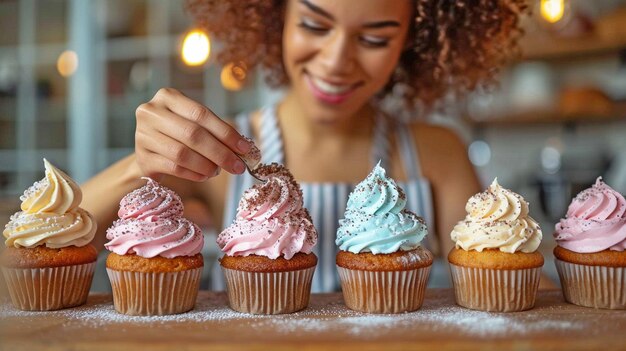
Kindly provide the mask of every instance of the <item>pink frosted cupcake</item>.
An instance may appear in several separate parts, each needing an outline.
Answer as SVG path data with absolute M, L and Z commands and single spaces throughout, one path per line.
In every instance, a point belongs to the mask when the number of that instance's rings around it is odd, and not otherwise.
M 107 231 L 108 242 L 104 246 L 112 252 L 107 259 L 107 270 L 113 289 L 114 306 L 118 312 L 130 315 L 164 315 L 182 313 L 193 309 L 198 292 L 203 263 L 203 259 L 200 253 L 204 243 L 204 238 L 198 226 L 183 217 L 183 207 L 180 197 L 171 190 L 160 185 L 150 178 L 145 178 L 149 183 L 127 195 L 122 199 L 118 213 L 120 218 Z
M 303 206 L 302 191 L 286 167 L 276 164 L 257 167 L 256 175 L 268 181 L 264 184 L 256 184 L 245 192 L 239 204 L 235 222 L 218 235 L 217 242 L 225 255 L 220 261 L 226 280 L 230 307 L 237 311 L 256 314 L 273 314 L 290 313 L 303 309 L 308 305 L 312 278 L 318 258 L 311 251 L 317 240 L 317 234 L 309 214 Z
M 565 299 L 573 304 L 589 307 L 613 309 L 626 309 L 626 201 L 624 197 L 606 184 L 599 177 L 591 188 L 585 190 L 575 197 L 569 207 L 565 218 L 556 225 L 554 235 L 558 245 L 554 251 L 555 261 L 561 282 Z

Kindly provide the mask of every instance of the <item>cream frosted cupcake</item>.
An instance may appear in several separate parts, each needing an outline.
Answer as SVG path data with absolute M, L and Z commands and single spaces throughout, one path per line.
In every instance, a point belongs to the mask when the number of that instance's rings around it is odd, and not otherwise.
M 255 175 L 268 181 L 263 184 L 257 184 L 245 191 L 239 205 L 234 223 L 222 231 L 216 241 L 225 255 L 219 260 L 225 276 L 230 307 L 236 311 L 255 314 L 275 314 L 290 313 L 303 309 L 308 305 L 313 274 L 317 263 L 317 258 L 312 250 L 317 241 L 317 234 L 308 211 L 303 207 L 302 192 L 299 186 L 285 167 L 274 163 L 270 165 L 262 165 L 255 170 Z
M 112 285 L 114 306 L 118 312 L 130 315 L 166 315 L 186 312 L 193 309 L 199 288 L 203 259 L 200 253 L 204 243 L 204 237 L 197 225 L 182 217 L 183 213 L 183 205 L 179 195 L 148 177 L 147 184 L 125 196 L 120 202 L 119 217 L 107 231 L 106 237 L 110 240 L 104 245 L 111 252 L 106 260 L 107 272 Z
M 349 197 L 344 219 L 340 220 L 336 241 L 340 250 L 336 258 L 345 303 L 350 309 L 372 313 L 399 313 L 417 310 L 422 305 L 425 289 L 433 259 L 432 254 L 419 245 L 427 233 L 427 228 L 422 218 L 405 209 L 406 197 L 401 188 L 390 178 L 385 175 L 385 171 L 378 163 L 365 180 L 358 184 Z
M 96 250 L 90 243 L 94 237 L 96 229 L 96 222 L 90 214 L 79 207 L 82 197 L 81 189 L 71 178 L 44 159 L 45 177 L 26 190 L 21 198 L 21 211 L 13 215 L 3 231 L 6 248 L 3 252 L 2 258 L 3 272 L 13 304 L 18 308 L 24 310 L 53 310 L 77 306 L 86 302 L 93 275 L 97 254 Z
M 591 188 L 584 190 L 573 199 L 564 218 L 556 225 L 554 236 L 558 245 L 554 250 L 556 267 L 560 278 L 565 299 L 572 304 L 589 307 L 612 309 L 626 309 L 626 200 L 622 195 L 603 182 L 600 176 Z
M 475 195 L 469 199 L 466 205 L 467 216 L 455 226 L 450 236 L 457 246 L 448 255 L 457 304 L 468 308 L 489 311 L 507 312 L 527 310 L 534 306 L 542 266 L 544 261 L 542 255 L 536 251 L 542 238 L 542 232 L 538 224 L 529 214 L 528 203 L 519 195 L 500 186 L 496 178 L 486 191 Z

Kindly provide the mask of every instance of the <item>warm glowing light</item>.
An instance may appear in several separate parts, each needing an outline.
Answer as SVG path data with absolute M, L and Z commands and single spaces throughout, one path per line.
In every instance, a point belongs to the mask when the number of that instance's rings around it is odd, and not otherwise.
M 551 23 L 555 23 L 562 19 L 564 15 L 565 9 L 565 0 L 541 0 L 540 11 L 542 16 L 547 22 Z
M 210 53 L 210 43 L 208 35 L 201 30 L 193 30 L 188 32 L 183 41 L 181 53 L 182 59 L 184 63 L 190 66 L 198 66 L 203 64 L 208 60 Z
M 247 67 L 242 61 L 237 64 L 231 63 L 227 65 L 222 69 L 221 74 L 221 82 L 223 87 L 228 90 L 235 91 L 241 90 L 244 84 L 247 73 Z
M 70 50 L 66 50 L 58 56 L 57 65 L 57 69 L 60 75 L 64 77 L 68 77 L 75 73 L 78 67 L 78 57 L 75 52 Z

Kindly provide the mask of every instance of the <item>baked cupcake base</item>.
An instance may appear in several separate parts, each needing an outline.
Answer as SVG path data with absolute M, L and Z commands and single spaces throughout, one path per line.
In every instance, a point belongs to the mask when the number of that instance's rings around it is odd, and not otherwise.
M 596 253 L 577 253 L 558 246 L 554 249 L 555 263 L 560 279 L 564 297 L 567 302 L 580 306 L 607 309 L 626 309 L 626 251 L 621 252 L 606 250 Z
M 162 257 L 145 258 L 134 255 L 118 255 L 112 252 L 107 258 L 107 272 L 112 286 L 114 307 L 118 312 L 128 315 L 168 315 L 182 313 L 189 311 L 194 307 L 200 283 L 200 278 L 203 266 L 203 259 L 201 255 L 176 257 L 171 259 Z
M 433 259 L 432 254 L 427 250 L 420 247 L 414 250 L 396 252 L 391 254 L 353 253 L 341 250 L 337 255 L 336 261 L 346 306 L 353 310 L 371 313 L 397 313 L 414 311 L 420 308 L 423 302 L 425 289 Z
M 81 305 L 86 302 L 93 277 L 97 252 L 93 246 L 89 245 L 81 247 L 73 246 L 55 249 L 42 246 L 31 248 L 16 248 L 10 247 L 5 249 L 2 256 L 2 270 L 13 305 L 20 310 L 31 311 L 47 311 L 73 307 Z
M 544 262 L 542 255 L 538 252 L 530 253 L 506 253 L 498 250 L 470 251 L 454 248 L 448 256 L 455 293 L 456 304 L 470 309 L 499 312 L 511 312 L 527 310 L 534 307 L 537 292 L 541 273 L 541 268 Z
M 317 257 L 313 254 L 298 253 L 288 260 L 282 257 L 275 259 L 253 255 L 244 257 L 236 256 L 224 256 L 220 261 L 225 277 L 230 307 L 236 311 L 253 314 L 279 314 L 292 313 L 306 308 L 309 302 L 312 279 L 317 261 Z

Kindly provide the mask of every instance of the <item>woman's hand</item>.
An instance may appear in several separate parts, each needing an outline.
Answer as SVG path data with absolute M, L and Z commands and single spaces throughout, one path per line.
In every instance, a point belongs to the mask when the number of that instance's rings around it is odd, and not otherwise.
M 234 128 L 219 118 L 207 107 L 190 99 L 177 90 L 170 88 L 161 88 L 151 100 L 139 106 L 136 111 L 135 153 L 137 162 L 144 175 L 151 177 L 170 175 L 194 181 L 203 181 L 218 174 L 221 167 L 230 173 L 241 174 L 245 169 L 245 165 L 236 154 L 246 154 L 252 146 Z

